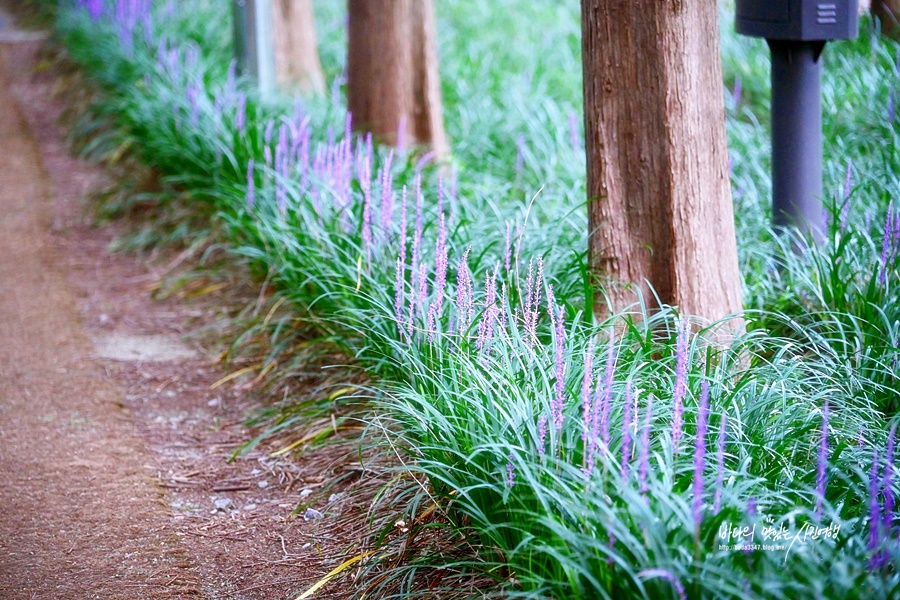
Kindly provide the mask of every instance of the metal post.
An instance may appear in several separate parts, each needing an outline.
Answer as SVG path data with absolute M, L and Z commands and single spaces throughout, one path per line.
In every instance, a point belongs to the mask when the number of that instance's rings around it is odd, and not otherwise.
M 794 226 L 811 235 L 817 243 L 824 239 L 825 227 L 822 175 L 822 113 L 821 104 L 822 52 L 825 41 L 792 41 L 768 40 L 771 53 L 772 106 L 771 110 L 772 136 L 773 225 L 777 228 Z
M 271 0 L 233 0 L 234 30 L 234 46 L 238 68 L 240 73 L 256 81 L 260 94 L 264 97 L 272 95 L 276 91 L 274 49 L 272 30 L 272 7 Z

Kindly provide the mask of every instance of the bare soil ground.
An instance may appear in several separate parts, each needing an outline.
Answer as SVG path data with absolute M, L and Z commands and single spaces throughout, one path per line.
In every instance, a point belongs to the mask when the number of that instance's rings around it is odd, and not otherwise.
M 106 182 L 102 169 L 71 157 L 59 119 L 66 105 L 66 77 L 44 67 L 36 40 L 0 44 L 0 507 L 0 598 L 208 598 L 261 599 L 294 598 L 359 549 L 368 501 L 341 491 L 379 483 L 377 476 L 360 467 L 351 445 L 291 458 L 269 456 L 274 447 L 264 445 L 236 461 L 228 461 L 236 447 L 254 435 L 243 423 L 265 400 L 237 380 L 215 386 L 231 370 L 217 361 L 223 347 L 185 333 L 231 317 L 247 296 L 238 279 L 218 280 L 217 293 L 195 294 L 197 286 L 160 301 L 150 297 L 177 256 L 159 256 L 149 263 L 108 251 L 118 227 L 96 228 L 85 212 L 85 196 Z M 128 344 L 146 350 L 152 340 L 165 340 L 159 353 L 110 358 L 109 343 L 128 354 Z M 290 514 L 300 503 L 309 501 L 325 518 L 307 520 Z M 339 580 L 315 597 L 338 598 L 348 595 Z M 306 384 L 313 392 L 322 382 L 314 373 Z M 188 354 L 178 345 L 186 339 L 191 347 Z

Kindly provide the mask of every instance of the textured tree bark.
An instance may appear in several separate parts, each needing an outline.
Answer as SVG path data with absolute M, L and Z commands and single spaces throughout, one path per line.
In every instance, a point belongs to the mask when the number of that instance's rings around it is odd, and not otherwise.
M 276 79 L 280 88 L 295 88 L 302 92 L 325 93 L 325 83 L 317 47 L 317 38 L 314 23 L 312 0 L 273 0 L 273 34 L 275 50 L 275 59 Z
M 638 291 L 651 309 L 663 304 L 679 305 L 681 312 L 714 320 L 742 310 L 741 292 L 727 154 L 716 0 L 582 0 L 584 91 L 589 204 L 589 262 L 604 292 L 596 298 L 599 317 L 624 309 L 638 299 Z
M 900 0 L 872 0 L 870 9 L 873 16 L 877 17 L 881 24 L 881 29 L 883 33 L 896 39 L 900 38 L 900 6 Z
M 348 104 L 356 131 L 370 131 L 385 144 L 418 144 L 430 147 L 440 159 L 449 151 L 443 122 L 436 38 L 435 14 L 432 0 L 348 0 L 349 23 L 347 73 Z

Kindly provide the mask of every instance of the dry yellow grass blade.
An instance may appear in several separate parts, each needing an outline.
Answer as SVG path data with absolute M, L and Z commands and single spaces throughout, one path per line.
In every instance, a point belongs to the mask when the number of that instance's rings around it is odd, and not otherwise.
M 312 597 L 313 594 L 326 584 L 334 577 L 352 565 L 376 552 L 374 551 L 369 551 L 351 558 L 340 565 L 330 572 L 308 590 L 294 600 L 303 600 Z
M 259 368 L 260 364 L 247 367 L 243 368 L 228 375 L 215 382 L 211 385 L 209 389 L 211 390 L 215 389 L 228 382 L 244 374 L 252 372 Z
M 304 436 L 300 439 L 292 443 L 286 447 L 269 454 L 270 457 L 276 457 L 286 453 L 307 442 L 319 436 L 331 428 L 330 425 L 313 431 Z
M 268 324 L 279 307 L 287 301 L 287 296 L 283 296 L 271 307 L 263 321 L 263 326 Z
M 273 361 L 267 364 L 260 372 L 254 380 L 254 382 L 259 382 L 272 370 L 276 367 L 277 363 Z
M 344 387 L 339 389 L 335 391 L 327 397 L 327 400 L 332 401 L 340 397 L 351 393 L 356 391 L 356 387 L 350 386 L 352 387 Z
M 184 291 L 179 294 L 180 297 L 187 298 L 195 298 L 227 288 L 230 284 L 226 283 L 219 283 L 217 284 L 212 284 L 195 291 Z

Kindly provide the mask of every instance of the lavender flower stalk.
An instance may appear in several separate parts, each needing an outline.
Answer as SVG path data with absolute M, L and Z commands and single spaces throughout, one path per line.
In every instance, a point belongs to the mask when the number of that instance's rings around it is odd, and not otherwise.
M 648 481 L 650 462 L 650 435 L 652 422 L 653 406 L 653 395 L 647 397 L 648 398 L 641 435 L 641 449 L 639 461 L 639 471 L 638 475 L 639 491 L 646 496 L 650 489 Z
M 827 401 L 823 406 L 823 413 L 818 456 L 818 467 L 816 481 L 816 496 L 815 515 L 817 520 L 821 520 L 827 480 L 828 448 L 828 434 L 829 412 L 829 405 Z
M 393 179 L 391 169 L 394 154 L 391 150 L 382 169 L 381 186 L 381 204 L 380 227 L 385 240 L 388 236 L 390 224 L 393 220 L 394 203 L 393 186 Z
M 252 158 L 248 161 L 247 174 L 247 183 L 246 202 L 249 207 L 253 207 L 255 203 L 255 170 L 254 161 Z
M 564 419 L 563 411 L 565 404 L 565 376 L 566 372 L 565 351 L 565 338 L 564 309 L 560 306 L 555 317 L 554 322 L 555 336 L 554 334 L 555 350 L 555 374 L 556 378 L 555 387 L 555 395 L 554 400 L 551 404 L 551 413 L 553 425 L 557 432 L 561 431 Z M 552 303 L 549 309 L 552 315 L 555 308 Z
M 369 257 L 372 243 L 372 217 L 371 194 L 371 162 L 367 156 L 363 162 L 359 178 L 363 193 L 363 213 L 362 236 L 363 250 L 367 258 Z
M 443 311 L 443 298 L 446 285 L 446 277 L 448 265 L 447 233 L 444 214 L 440 212 L 438 223 L 439 223 L 438 232 L 435 249 L 435 298 L 428 310 L 427 322 L 428 336 L 429 341 L 433 341 L 434 335 L 434 330 L 440 318 Z
M 676 375 L 674 393 L 674 408 L 672 441 L 674 450 L 677 454 L 679 444 L 683 434 L 683 413 L 684 407 L 683 402 L 686 390 L 687 369 L 688 361 L 688 327 L 686 321 L 682 321 L 678 334 L 676 344 Z
M 538 453 L 541 458 L 545 455 L 545 442 L 547 430 L 547 417 L 542 414 L 538 420 Z
M 893 221 L 893 200 L 889 204 L 883 232 L 883 244 L 881 256 L 881 270 L 879 276 L 879 283 L 885 285 L 887 281 L 888 262 L 892 262 L 896 244 L 894 240 Z
M 623 481 L 627 481 L 630 471 L 629 467 L 631 459 L 633 438 L 632 433 L 633 423 L 636 419 L 637 394 L 633 393 L 632 384 L 630 378 L 626 384 L 624 400 L 624 407 L 625 411 L 623 425 L 621 475 Z
M 595 413 L 593 416 L 594 438 L 597 439 L 598 435 L 602 443 L 603 452 L 609 452 L 610 435 L 609 428 L 609 416 L 612 397 L 612 388 L 614 379 L 616 355 L 615 350 L 615 331 L 611 329 L 607 352 L 606 368 L 603 383 L 603 396 L 601 405 L 598 412 L 596 400 L 594 408 Z M 599 394 L 599 384 L 597 393 Z
M 894 461 L 896 430 L 897 426 L 895 422 L 891 427 L 887 442 L 884 472 L 881 487 L 884 500 L 883 509 L 883 526 L 886 535 L 890 536 L 893 532 L 893 525 L 895 502 L 895 498 L 893 492 L 893 481 Z
M 471 248 L 467 248 L 464 252 L 457 268 L 457 294 L 456 303 L 458 322 L 458 330 L 460 334 L 465 334 L 471 324 L 474 314 L 474 296 L 472 276 L 468 266 L 468 256 Z
M 876 552 L 879 545 L 879 531 L 881 522 L 880 505 L 878 498 L 879 487 L 878 466 L 878 453 L 877 449 L 873 454 L 869 477 L 869 507 L 868 538 L 867 549 L 874 554 L 870 559 L 869 564 L 870 570 L 878 570 L 882 565 L 882 560 L 881 553 Z
M 494 335 L 494 327 L 499 309 L 497 306 L 497 295 L 496 280 L 500 266 L 496 266 L 493 273 L 487 275 L 486 284 L 485 282 L 484 303 L 485 307 L 482 319 L 479 323 L 476 344 L 476 348 L 481 351 L 486 350 L 493 339 Z
M 536 332 L 543 279 L 543 264 L 542 259 L 538 257 L 536 272 L 534 268 L 534 261 L 530 262 L 525 287 L 525 295 L 523 308 L 523 318 L 524 340 L 528 348 L 532 349 L 537 342 L 537 336 Z M 555 302 L 548 300 L 548 310 L 552 321 L 554 318 L 554 310 Z
M 395 277 L 395 316 L 401 340 L 405 331 L 405 327 L 403 315 L 403 302 L 405 281 L 404 274 L 405 265 L 402 257 L 398 257 L 397 261 Z
M 701 392 L 694 452 L 693 496 L 692 503 L 692 514 L 695 525 L 695 532 L 699 533 L 703 500 L 706 441 L 709 412 L 709 384 L 705 379 L 701 384 Z
M 672 571 L 661 569 L 648 569 L 638 572 L 638 576 L 643 579 L 660 578 L 669 582 L 675 589 L 679 597 L 679 600 L 687 600 L 686 590 L 676 575 Z
M 514 462 L 515 458 L 514 453 L 510 451 L 506 468 L 507 472 L 507 484 L 510 489 L 514 487 L 515 483 L 515 469 Z
M 593 340 L 589 340 L 584 362 L 584 370 L 581 393 L 582 405 L 582 419 L 583 467 L 586 478 L 590 478 L 593 467 L 593 450 L 594 446 L 593 437 L 593 407 L 595 403 L 592 398 L 592 385 L 593 379 L 592 375 L 593 367 Z
M 893 124 L 896 119 L 896 109 L 895 92 L 892 88 L 889 93 L 888 100 L 888 123 Z

